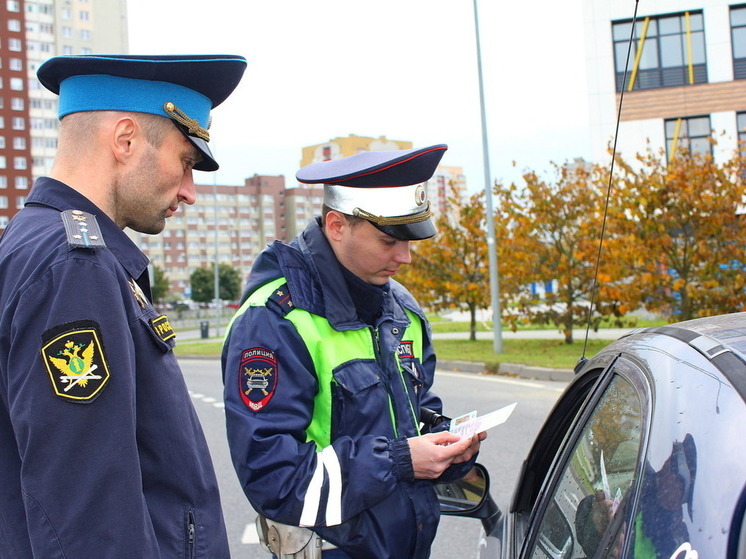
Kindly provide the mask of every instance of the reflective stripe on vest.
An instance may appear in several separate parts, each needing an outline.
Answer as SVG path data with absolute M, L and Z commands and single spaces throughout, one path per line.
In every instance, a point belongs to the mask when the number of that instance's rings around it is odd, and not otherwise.
M 341 331 L 335 330 L 324 317 L 297 308 L 284 315 L 293 324 L 301 337 L 313 362 L 319 387 L 314 399 L 314 408 L 312 420 L 307 430 L 307 440 L 313 440 L 319 450 L 331 445 L 332 386 L 335 381 L 332 371 L 345 362 L 357 359 L 368 359 L 377 360 L 376 349 L 371 328 Z M 283 278 L 278 278 L 261 287 L 252 293 L 235 315 L 228 327 L 229 332 L 233 321 L 251 306 L 264 306 L 274 291 L 287 281 Z M 418 316 L 405 308 L 411 324 L 405 329 L 402 339 L 413 341 L 413 356 L 422 356 L 422 325 Z M 413 409 L 410 394 L 404 375 L 400 361 L 397 356 L 399 375 L 410 404 L 410 411 L 415 428 L 419 434 L 419 414 Z M 392 409 L 390 409 L 393 429 L 398 432 Z

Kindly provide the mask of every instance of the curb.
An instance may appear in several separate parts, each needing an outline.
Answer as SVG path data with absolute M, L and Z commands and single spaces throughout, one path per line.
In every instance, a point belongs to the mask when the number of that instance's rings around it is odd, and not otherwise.
M 490 371 L 489 373 L 507 376 L 519 377 L 528 379 L 564 382 L 570 382 L 574 376 L 574 371 L 570 369 L 558 369 L 524 365 L 507 363 L 500 363 L 496 373 Z M 438 361 L 437 368 L 445 370 L 461 372 L 488 373 L 485 363 L 464 361 Z

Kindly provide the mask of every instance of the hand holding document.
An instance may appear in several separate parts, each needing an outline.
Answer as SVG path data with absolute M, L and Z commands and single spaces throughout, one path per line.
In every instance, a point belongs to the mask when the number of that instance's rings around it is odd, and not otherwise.
M 450 432 L 460 436 L 469 438 L 476 434 L 480 433 L 505 422 L 512 413 L 518 402 L 515 402 L 504 407 L 481 416 L 477 418 L 477 412 L 473 411 L 455 418 L 451 420 Z

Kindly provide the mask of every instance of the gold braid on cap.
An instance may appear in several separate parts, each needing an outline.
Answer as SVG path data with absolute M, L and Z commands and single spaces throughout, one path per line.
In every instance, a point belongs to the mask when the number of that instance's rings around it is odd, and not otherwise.
M 174 120 L 187 128 L 188 134 L 202 139 L 209 142 L 210 136 L 208 131 L 202 127 L 198 121 L 189 117 L 172 102 L 166 102 L 163 107 L 165 112 Z
M 353 215 L 367 220 L 381 226 L 392 225 L 403 225 L 422 222 L 431 217 L 430 203 L 428 200 L 426 211 L 411 215 L 387 217 L 385 216 L 377 216 L 359 208 L 355 208 L 353 211 Z

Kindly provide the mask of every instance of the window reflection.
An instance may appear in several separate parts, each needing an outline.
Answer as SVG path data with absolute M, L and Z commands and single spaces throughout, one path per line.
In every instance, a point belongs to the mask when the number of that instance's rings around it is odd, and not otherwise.
M 634 387 L 620 376 L 615 376 L 581 434 L 540 523 L 539 532 L 531 556 L 535 558 L 575 558 L 594 557 L 601 543 L 614 541 L 613 532 L 621 528 L 621 522 L 613 522 L 634 480 L 640 445 L 643 420 L 640 399 Z

